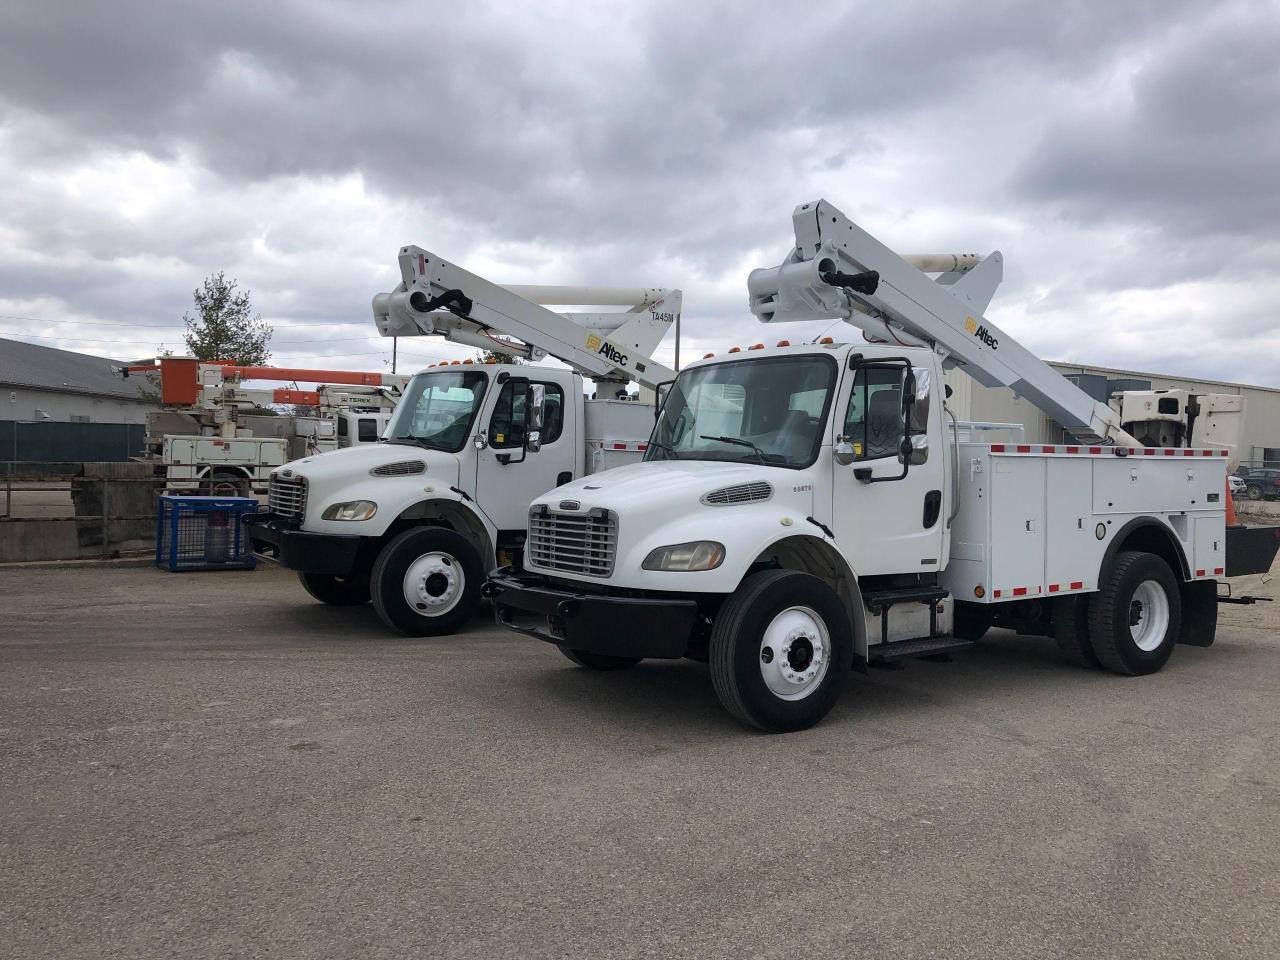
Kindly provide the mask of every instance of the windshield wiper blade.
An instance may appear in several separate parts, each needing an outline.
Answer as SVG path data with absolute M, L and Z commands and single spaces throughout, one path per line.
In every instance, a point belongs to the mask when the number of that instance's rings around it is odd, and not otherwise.
M 761 464 L 768 465 L 765 451 L 753 442 L 741 438 L 724 436 L 700 435 L 700 438 L 735 445 L 751 448 L 755 453 Z

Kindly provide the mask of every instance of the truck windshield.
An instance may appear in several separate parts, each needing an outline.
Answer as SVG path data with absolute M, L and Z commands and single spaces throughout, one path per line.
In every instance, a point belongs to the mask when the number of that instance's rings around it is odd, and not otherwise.
M 418 374 L 411 380 L 388 425 L 384 439 L 393 442 L 414 442 L 437 449 L 453 452 L 461 450 L 468 438 L 471 425 L 482 402 L 488 379 L 483 371 L 450 371 Z
M 650 460 L 677 459 L 717 460 L 760 463 L 793 468 L 807 467 L 816 460 L 836 376 L 836 362 L 829 356 L 809 355 L 729 361 L 695 368 L 681 373 L 670 389 L 645 456 Z

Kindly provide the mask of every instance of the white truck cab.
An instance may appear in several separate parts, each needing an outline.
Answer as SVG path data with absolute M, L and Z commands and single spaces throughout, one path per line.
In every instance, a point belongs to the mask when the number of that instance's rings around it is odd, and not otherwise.
M 1070 661 L 1126 674 L 1150 673 L 1164 665 L 1176 643 L 1212 644 L 1218 597 L 1214 578 L 1234 572 L 1225 522 L 1226 449 L 1145 448 L 1121 429 L 1116 413 L 1086 397 L 980 315 L 998 279 L 999 256 L 897 258 L 823 201 L 796 209 L 797 241 L 782 268 L 752 274 L 753 310 L 763 319 L 862 319 L 882 342 L 757 345 L 688 365 L 667 392 L 643 462 L 563 485 L 532 502 L 523 569 L 496 570 L 485 587 L 501 624 L 557 646 L 572 662 L 593 669 L 623 669 L 645 658 L 707 660 L 716 692 L 726 709 L 747 724 L 769 731 L 797 730 L 819 721 L 836 702 L 850 668 L 970 647 L 992 624 L 1054 637 Z M 969 442 L 946 408 L 943 370 L 959 356 L 973 375 L 1017 384 L 1022 395 L 1036 397 L 1089 441 L 1065 446 Z

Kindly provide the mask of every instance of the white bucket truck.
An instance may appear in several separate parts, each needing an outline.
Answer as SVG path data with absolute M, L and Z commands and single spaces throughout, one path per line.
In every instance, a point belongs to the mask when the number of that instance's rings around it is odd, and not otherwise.
M 402 280 L 395 291 L 374 297 L 374 319 L 383 336 L 434 336 L 531 361 L 525 364 L 454 361 L 420 372 L 409 382 L 380 443 L 297 460 L 271 472 L 268 513 L 253 519 L 256 545 L 296 571 L 308 592 L 320 601 L 341 606 L 371 601 L 388 626 L 412 636 L 453 633 L 477 607 L 486 572 L 518 557 L 523 547 L 529 502 L 542 492 L 642 456 L 653 422 L 653 405 L 630 398 L 625 385 L 634 380 L 649 391 L 675 374 L 649 357 L 681 311 L 681 291 L 655 288 L 501 287 L 413 245 L 398 254 Z M 544 304 L 626 307 L 601 313 L 559 314 Z M 570 369 L 533 364 L 548 355 L 564 361 Z M 584 397 L 584 377 L 595 382 L 596 399 Z
M 1178 643 L 1212 644 L 1218 598 L 1215 577 L 1234 573 L 1225 515 L 1226 450 L 1144 447 L 1121 428 L 1120 414 L 1083 393 L 982 315 L 1003 274 L 1000 254 L 899 257 L 824 201 L 802 205 L 794 213 L 795 242 L 782 265 L 749 276 L 750 307 L 761 322 L 840 319 L 863 327 L 868 342 L 757 345 L 689 365 L 667 392 L 644 462 L 559 486 L 531 506 L 523 570 L 500 569 L 485 586 L 501 623 L 555 645 L 576 664 L 599 670 L 625 669 L 645 657 L 705 659 L 720 702 L 743 722 L 768 731 L 797 730 L 819 721 L 836 702 L 850 669 L 907 657 L 938 655 L 970 645 L 993 624 L 1055 637 L 1069 660 L 1129 675 L 1158 671 Z M 1082 438 L 1072 445 L 966 442 L 944 403 L 943 372 L 956 364 L 987 386 L 1009 385 Z M 1275 553 L 1275 540 L 1253 563 L 1266 569 Z

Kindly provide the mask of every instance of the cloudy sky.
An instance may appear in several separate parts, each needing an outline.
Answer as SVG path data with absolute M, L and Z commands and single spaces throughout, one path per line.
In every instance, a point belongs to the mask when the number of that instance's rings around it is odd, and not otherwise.
M 793 206 L 824 196 L 900 251 L 1004 250 L 1007 276 L 989 316 L 1046 358 L 1280 385 L 1280 2 L 1220 2 L 710 3 L 255 2 L 251 3 L 4 2 L 0 6 L 0 335 L 125 359 L 181 346 L 181 316 L 202 277 L 220 269 L 237 278 L 275 329 L 274 363 L 385 370 L 389 349 L 373 332 L 369 298 L 394 284 L 396 248 L 415 242 L 498 281 L 682 286 L 687 352 L 767 337 L 746 309 L 746 271 L 779 262 L 789 245 Z M 422 338 L 401 350 L 411 364 L 471 352 Z

